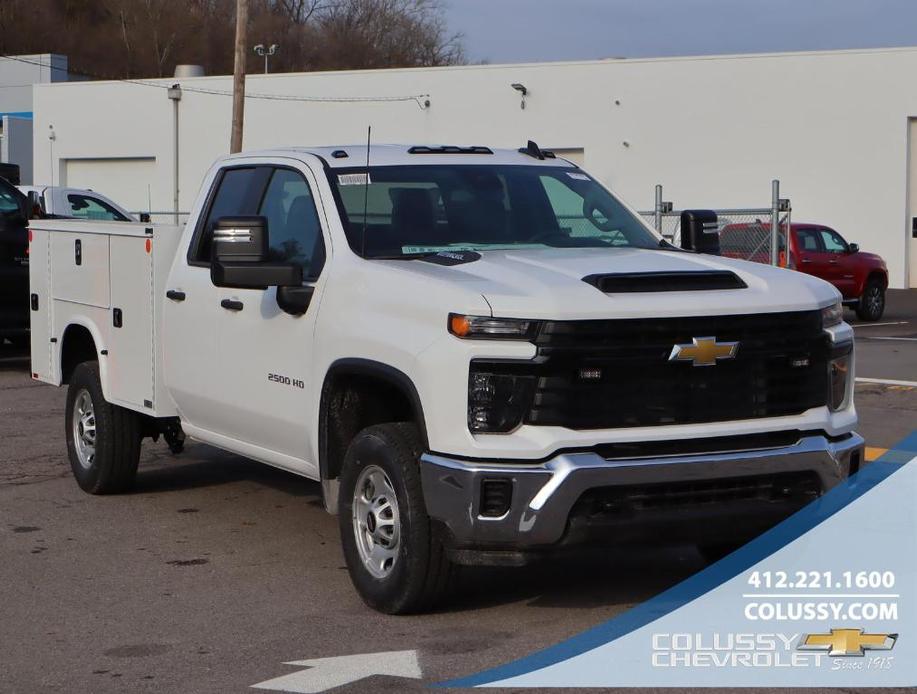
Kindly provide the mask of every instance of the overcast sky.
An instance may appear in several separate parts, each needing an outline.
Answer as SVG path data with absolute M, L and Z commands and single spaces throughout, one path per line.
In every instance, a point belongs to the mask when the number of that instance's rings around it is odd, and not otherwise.
M 917 45 L 917 0 L 445 0 L 450 30 L 463 33 L 469 62 L 487 61 L 492 63 L 594 59 L 621 56 L 634 57 L 877 47 Z

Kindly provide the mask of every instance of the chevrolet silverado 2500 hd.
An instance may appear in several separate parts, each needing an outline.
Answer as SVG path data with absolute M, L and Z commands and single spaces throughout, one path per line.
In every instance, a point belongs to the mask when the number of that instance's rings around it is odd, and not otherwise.
M 684 251 L 666 243 L 587 172 L 532 145 L 519 151 L 447 146 L 285 149 L 227 156 L 211 167 L 185 227 L 51 220 L 31 224 L 32 377 L 68 388 L 65 430 L 73 474 L 84 491 L 97 494 L 126 491 L 135 479 L 142 438 L 162 436 L 178 452 L 185 436 L 320 481 L 326 507 L 339 515 L 343 549 L 354 585 L 368 605 L 391 614 L 422 610 L 444 593 L 455 564 L 516 564 L 574 543 L 692 540 L 712 552 L 755 535 L 840 482 L 863 465 L 863 441 L 854 431 L 852 329 L 841 320 L 840 294 L 827 282 L 788 270 Z

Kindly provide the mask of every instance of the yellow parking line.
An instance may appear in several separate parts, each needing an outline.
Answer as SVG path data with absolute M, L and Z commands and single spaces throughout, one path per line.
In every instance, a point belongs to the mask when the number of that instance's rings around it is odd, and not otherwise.
M 880 457 L 888 451 L 886 448 L 872 447 L 867 446 L 865 449 L 865 454 L 866 460 L 870 462 L 874 461 Z

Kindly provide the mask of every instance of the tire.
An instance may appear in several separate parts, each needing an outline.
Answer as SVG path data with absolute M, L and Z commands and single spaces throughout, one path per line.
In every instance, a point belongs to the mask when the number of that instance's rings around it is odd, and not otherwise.
M 871 322 L 878 321 L 883 316 L 885 308 L 885 290 L 881 281 L 876 279 L 871 279 L 867 283 L 856 307 L 856 313 L 860 320 Z
M 92 494 L 110 494 L 128 491 L 134 482 L 139 461 L 142 434 L 140 417 L 133 411 L 108 403 L 103 397 L 98 362 L 84 362 L 76 366 L 70 380 L 67 396 L 65 424 L 65 433 L 72 472 L 81 489 Z
M 373 609 L 388 614 L 405 614 L 425 611 L 437 604 L 451 583 L 453 568 L 447 557 L 439 529 L 430 520 L 424 503 L 418 460 L 423 448 L 417 428 L 410 423 L 392 423 L 371 426 L 358 433 L 348 448 L 343 465 L 339 497 L 339 522 L 344 556 L 353 583 L 364 602 Z

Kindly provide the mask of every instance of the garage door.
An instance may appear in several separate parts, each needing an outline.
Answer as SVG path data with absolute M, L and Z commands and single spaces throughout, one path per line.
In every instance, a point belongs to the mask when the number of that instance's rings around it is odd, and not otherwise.
M 65 160 L 66 179 L 61 183 L 69 187 L 91 189 L 105 195 L 130 211 L 148 210 L 151 192 L 154 199 L 156 191 L 150 189 L 154 182 L 155 166 L 155 157 L 145 158 L 80 159 Z

